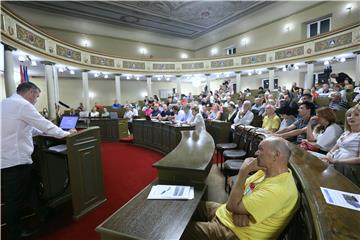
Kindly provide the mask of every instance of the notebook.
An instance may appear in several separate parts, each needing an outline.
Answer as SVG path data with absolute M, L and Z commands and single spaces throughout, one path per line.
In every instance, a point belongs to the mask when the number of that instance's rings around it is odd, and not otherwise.
M 76 126 L 77 122 L 79 118 L 78 116 L 63 116 L 60 123 L 59 127 L 63 129 L 63 130 L 67 130 L 74 129 Z

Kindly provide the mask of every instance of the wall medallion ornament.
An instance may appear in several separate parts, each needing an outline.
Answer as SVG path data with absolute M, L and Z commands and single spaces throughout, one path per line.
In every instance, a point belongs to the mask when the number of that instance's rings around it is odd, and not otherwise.
M 308 53 L 306 54 L 311 54 L 312 53 L 312 49 L 310 48 L 308 48 L 306 52 Z
M 53 47 L 49 47 L 48 50 L 50 53 L 53 53 L 54 51 Z

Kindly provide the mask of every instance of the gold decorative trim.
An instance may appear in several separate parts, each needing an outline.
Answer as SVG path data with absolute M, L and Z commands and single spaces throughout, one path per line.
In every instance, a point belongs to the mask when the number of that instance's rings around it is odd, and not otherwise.
M 234 66 L 234 59 L 226 59 L 228 60 L 223 60 L 211 61 L 211 68 L 218 68 L 229 67 Z
M 245 57 L 241 58 L 241 64 L 244 65 L 254 64 L 266 62 L 266 54 L 260 54 L 262 55 L 257 55 Z
M 352 42 L 352 32 L 348 32 L 350 33 L 343 34 L 335 37 L 328 38 L 324 40 L 317 42 L 315 42 L 315 52 L 323 51 L 326 50 L 337 47 L 349 44 Z
M 139 69 L 144 70 L 145 68 L 145 62 L 141 62 L 129 61 L 123 61 L 123 68 L 128 69 Z
M 171 63 L 171 64 L 164 63 L 166 64 L 157 63 L 153 63 L 153 69 L 156 70 L 174 70 L 175 68 L 175 64 Z
M 204 63 L 202 62 L 197 62 L 193 63 L 183 63 L 181 66 L 181 68 L 185 70 L 198 69 L 203 69 L 204 67 Z
M 17 24 L 16 25 L 17 38 L 23 41 L 37 48 L 39 48 L 43 50 L 45 50 L 45 39 L 42 38 L 36 34 L 33 33 L 29 31 Z
M 90 63 L 93 64 L 97 65 L 110 67 L 114 67 L 114 60 L 109 58 L 102 57 L 96 56 L 91 55 L 90 58 Z
M 291 48 L 280 51 L 275 52 L 275 60 L 278 60 L 288 58 L 304 55 L 304 46 L 300 46 L 300 47 Z
M 60 56 L 72 59 L 72 60 L 81 61 L 81 52 L 73 50 L 74 49 L 67 48 L 56 44 L 56 53 L 59 57 Z M 50 52 L 50 49 L 49 50 Z

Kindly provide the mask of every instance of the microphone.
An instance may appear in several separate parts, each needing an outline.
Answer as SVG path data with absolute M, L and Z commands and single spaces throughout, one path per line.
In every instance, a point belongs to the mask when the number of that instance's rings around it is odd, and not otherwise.
M 66 104 L 61 101 L 59 101 L 59 104 L 63 106 L 63 107 L 70 108 L 70 106 Z

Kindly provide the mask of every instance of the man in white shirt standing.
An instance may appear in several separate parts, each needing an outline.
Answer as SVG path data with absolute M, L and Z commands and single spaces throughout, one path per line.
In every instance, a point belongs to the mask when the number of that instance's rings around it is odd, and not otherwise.
M 8 239 L 19 239 L 21 231 L 21 223 L 20 221 L 22 206 L 25 201 L 29 199 L 35 211 L 42 218 L 41 214 L 44 214 L 40 206 L 38 196 L 33 183 L 31 175 L 32 162 L 31 155 L 34 149 L 32 136 L 41 135 L 45 135 L 59 138 L 63 138 L 76 131 L 75 129 L 68 132 L 64 131 L 46 119 L 38 112 L 34 106 L 41 91 L 36 85 L 30 82 L 24 82 L 18 86 L 15 94 L 1 102 L 1 180 L 3 192 L 3 197 L 4 207 L 8 232 Z

